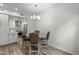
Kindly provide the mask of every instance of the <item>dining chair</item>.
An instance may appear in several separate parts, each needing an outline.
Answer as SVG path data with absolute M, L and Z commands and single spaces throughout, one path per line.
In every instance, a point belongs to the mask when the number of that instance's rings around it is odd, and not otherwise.
M 23 43 L 22 35 L 22 31 L 19 31 L 18 33 L 17 44 L 18 48 L 22 51 L 22 41 Z
M 40 35 L 40 31 L 39 30 L 35 30 L 34 34 L 35 33 L 39 35 L 38 36 Z M 40 42 L 40 36 L 38 41 Z
M 23 41 L 22 44 L 22 50 L 25 54 L 29 54 L 29 44 L 30 44 L 26 35 L 24 33 L 22 36 Z
M 39 40 L 39 35 L 35 33 L 30 33 L 29 36 L 30 40 L 29 38 L 30 42 L 30 47 L 29 54 L 39 54 L 39 45 L 38 38 Z
M 18 33 L 18 38 L 21 38 L 22 37 L 22 33 L 24 32 L 20 31 Z
M 48 45 L 48 40 L 50 35 L 50 31 L 48 31 L 46 35 L 46 37 L 41 38 L 42 46 L 43 47 L 47 47 Z
M 35 33 L 39 34 L 41 32 L 39 30 L 35 30 Z

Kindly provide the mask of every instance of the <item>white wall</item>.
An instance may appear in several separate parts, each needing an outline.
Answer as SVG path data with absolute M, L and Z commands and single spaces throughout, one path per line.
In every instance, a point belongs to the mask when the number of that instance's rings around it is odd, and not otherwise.
M 40 15 L 41 19 L 35 24 L 37 25 L 36 29 L 40 30 L 42 32 L 47 32 L 49 30 L 51 34 L 50 36 L 49 43 L 51 45 L 61 49 L 65 51 L 69 52 L 73 54 L 79 54 L 79 25 L 78 27 L 79 23 L 78 25 L 79 21 L 78 8 L 79 4 L 54 4 L 56 5 L 52 5 L 52 7 L 45 11 L 41 14 Z

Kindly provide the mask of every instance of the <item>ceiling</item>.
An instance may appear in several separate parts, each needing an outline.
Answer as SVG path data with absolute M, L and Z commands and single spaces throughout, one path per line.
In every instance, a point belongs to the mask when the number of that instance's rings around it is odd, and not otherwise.
M 77 3 L 38 3 L 37 6 L 38 4 L 37 8 L 38 14 L 40 14 L 51 8 L 56 9 L 60 9 L 58 8 L 64 9 L 62 8 L 69 10 L 70 10 L 70 12 L 78 10 L 79 12 L 79 4 Z M 25 14 L 26 15 L 30 15 L 34 14 L 35 8 L 35 4 L 37 3 L 2 3 L 5 5 L 1 6 L 0 7 L 1 8 L 3 8 L 14 11 Z M 13 9 L 17 8 L 18 10 L 17 11 Z
M 2 3 L 5 5 L 1 6 L 0 7 L 3 8 L 14 11 L 28 15 L 32 15 L 34 13 L 35 9 L 35 4 L 33 3 Z M 44 4 L 40 3 L 40 5 L 38 2 L 37 6 L 38 4 L 37 8 L 38 14 L 39 14 L 43 12 L 51 7 L 51 4 L 45 3 Z M 17 11 L 13 9 L 17 8 L 18 10 Z

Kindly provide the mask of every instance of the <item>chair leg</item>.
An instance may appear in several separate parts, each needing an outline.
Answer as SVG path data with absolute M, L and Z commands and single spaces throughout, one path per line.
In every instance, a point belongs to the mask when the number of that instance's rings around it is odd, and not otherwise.
M 30 45 L 29 50 L 29 55 L 30 55 L 34 52 L 35 52 L 39 55 L 40 45 L 38 44 L 34 44 L 32 45 L 37 46 L 38 50 L 35 51 L 35 49 L 33 52 L 32 47 L 30 43 L 29 47 Z M 37 51 L 38 52 L 36 52 L 36 51 Z
M 38 44 L 38 56 L 40 53 L 40 44 Z
M 24 42 L 22 42 L 22 51 L 23 53 L 24 43 Z
M 41 43 L 43 49 L 44 48 L 48 48 L 48 41 L 46 41 L 48 40 L 44 41 Z
M 31 55 L 31 44 L 29 44 L 29 55 Z

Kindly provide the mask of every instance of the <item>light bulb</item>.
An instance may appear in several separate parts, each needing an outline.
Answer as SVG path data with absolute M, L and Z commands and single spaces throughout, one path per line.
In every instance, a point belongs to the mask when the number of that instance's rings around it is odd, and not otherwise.
M 38 17 L 38 21 L 40 18 L 41 17 Z
M 17 8 L 13 9 L 17 11 L 18 9 Z
M 31 16 L 31 19 L 33 19 L 33 16 Z
M 37 16 L 37 20 L 41 19 L 40 18 L 38 14 Z

